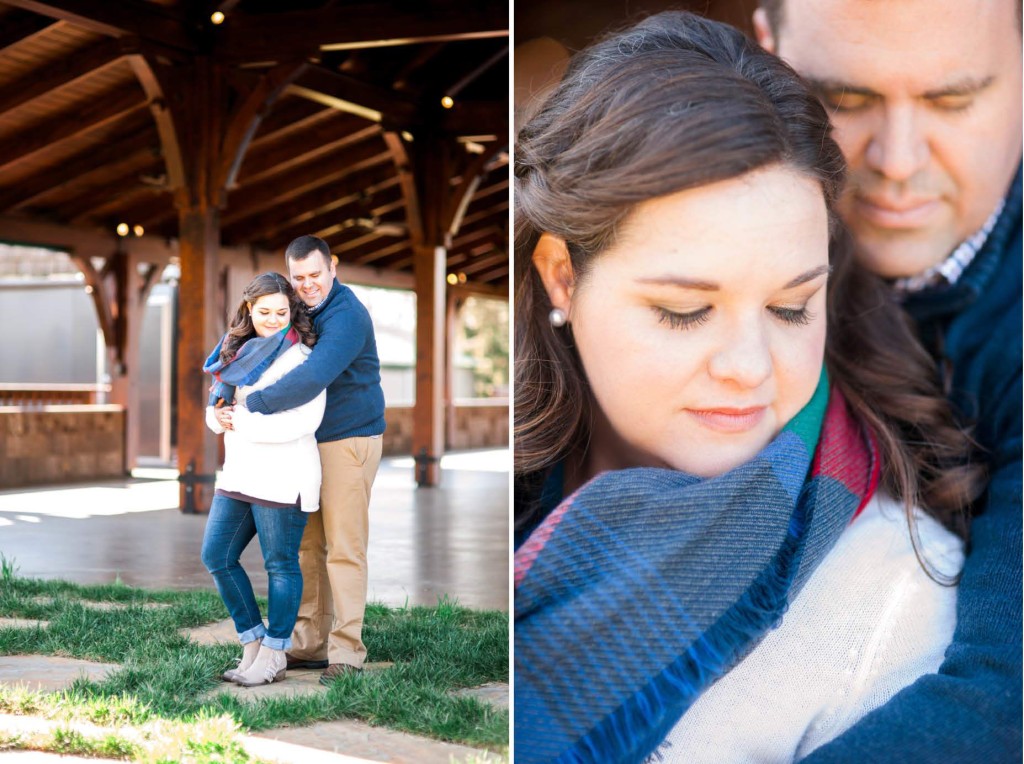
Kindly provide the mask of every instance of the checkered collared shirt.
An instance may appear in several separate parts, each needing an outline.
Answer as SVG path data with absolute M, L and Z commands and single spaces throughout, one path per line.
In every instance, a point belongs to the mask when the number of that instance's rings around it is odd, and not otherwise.
M 997 207 L 981 228 L 958 246 L 946 259 L 918 275 L 896 279 L 892 284 L 899 293 L 908 294 L 918 292 L 941 283 L 955 284 L 966 268 L 971 263 L 986 241 L 1005 206 L 1005 199 L 1000 201 Z

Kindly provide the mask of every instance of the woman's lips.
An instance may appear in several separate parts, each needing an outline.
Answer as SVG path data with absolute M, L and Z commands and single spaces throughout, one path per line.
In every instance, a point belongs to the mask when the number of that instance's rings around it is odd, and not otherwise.
M 903 201 L 898 202 L 861 196 L 857 196 L 855 200 L 856 208 L 860 216 L 877 226 L 882 228 L 899 229 L 912 229 L 924 226 L 934 214 L 939 206 L 939 201 L 934 199 Z
M 688 412 L 707 428 L 720 432 L 729 433 L 740 433 L 753 429 L 762 422 L 767 410 L 766 406 L 739 408 L 687 409 Z

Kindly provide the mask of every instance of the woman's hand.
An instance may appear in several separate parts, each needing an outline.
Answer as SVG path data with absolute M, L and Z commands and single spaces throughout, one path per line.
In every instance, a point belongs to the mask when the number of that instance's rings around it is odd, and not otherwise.
M 233 406 L 225 406 L 220 408 L 216 408 L 214 412 L 217 420 L 221 427 L 225 430 L 232 430 L 233 427 L 231 419 L 234 408 Z

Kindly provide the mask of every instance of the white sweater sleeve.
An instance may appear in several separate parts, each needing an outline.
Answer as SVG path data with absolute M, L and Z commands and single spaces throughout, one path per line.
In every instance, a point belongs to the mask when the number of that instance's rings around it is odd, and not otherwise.
M 321 423 L 325 409 L 326 391 L 321 391 L 316 398 L 298 407 L 272 414 L 265 414 L 252 412 L 242 406 L 235 406 L 231 421 L 236 432 L 250 442 L 281 443 L 296 440 L 302 436 L 314 434 Z
M 217 434 L 221 434 L 225 431 L 217 419 L 215 414 L 215 410 L 213 406 L 208 406 L 206 409 L 206 423 L 209 429 Z

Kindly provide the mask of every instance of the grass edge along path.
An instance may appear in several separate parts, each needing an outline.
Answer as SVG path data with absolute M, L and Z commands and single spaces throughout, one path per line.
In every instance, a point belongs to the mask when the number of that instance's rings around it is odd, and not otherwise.
M 453 690 L 508 680 L 508 614 L 500 611 L 474 611 L 443 599 L 434 607 L 390 607 L 368 603 L 363 636 L 372 660 L 394 662 L 389 669 L 343 676 L 326 693 L 244 702 L 225 693 L 216 694 L 221 672 L 233 665 L 240 652 L 238 645 L 197 645 L 178 634 L 178 628 L 192 628 L 223 619 L 228 615 L 215 591 L 144 590 L 116 583 L 89 587 L 62 581 L 19 578 L 12 563 L 0 557 L 0 616 L 49 621 L 47 628 L 0 628 L 0 655 L 30 654 L 63 656 L 121 664 L 119 669 L 97 682 L 79 678 L 62 692 L 44 694 L 0 689 L 0 713 L 41 715 L 49 718 L 137 728 L 158 721 L 189 725 L 225 717 L 241 729 L 254 731 L 345 718 L 359 719 L 369 724 L 506 754 L 508 749 L 508 712 L 472 698 L 451 696 Z M 89 602 L 119 603 L 117 609 L 91 609 Z M 163 608 L 144 607 L 151 603 L 163 604 Z

